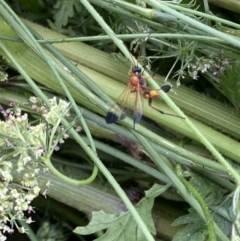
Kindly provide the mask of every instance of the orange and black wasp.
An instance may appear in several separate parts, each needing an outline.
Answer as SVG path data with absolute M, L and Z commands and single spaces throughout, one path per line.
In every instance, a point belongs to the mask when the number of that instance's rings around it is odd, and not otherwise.
M 142 76 L 142 68 L 136 65 L 129 70 L 128 75 L 131 76 L 130 81 L 128 82 L 126 87 L 122 93 L 119 97 L 113 104 L 110 108 L 106 116 L 106 123 L 110 124 L 126 118 L 127 114 L 128 105 L 131 93 L 135 93 L 134 106 L 133 118 L 134 126 L 141 120 L 143 113 L 143 98 L 148 99 L 148 105 L 155 110 L 163 114 L 181 118 L 184 118 L 177 115 L 166 113 L 152 105 L 153 98 L 159 96 L 159 92 L 156 90 L 152 90 L 148 87 L 145 79 L 150 76 Z M 171 85 L 162 85 L 161 90 L 167 93 L 171 90 Z

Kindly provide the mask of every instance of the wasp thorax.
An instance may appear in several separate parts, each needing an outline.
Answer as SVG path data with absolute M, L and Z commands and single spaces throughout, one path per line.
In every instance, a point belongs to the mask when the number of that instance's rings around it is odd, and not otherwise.
M 131 85 L 134 86 L 138 86 L 139 84 L 139 79 L 137 75 L 133 75 L 131 78 Z

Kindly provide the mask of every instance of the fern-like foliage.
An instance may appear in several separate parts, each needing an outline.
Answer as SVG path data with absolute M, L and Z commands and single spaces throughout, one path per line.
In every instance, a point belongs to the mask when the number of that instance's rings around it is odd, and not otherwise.
M 210 180 L 202 176 L 196 174 L 189 171 L 184 172 L 185 177 L 189 182 L 197 191 L 201 195 L 208 207 L 211 213 L 211 217 L 221 230 L 229 237 L 231 232 L 232 223 L 229 216 L 229 211 L 231 209 L 231 205 L 232 199 L 226 199 L 223 194 L 221 187 Z M 201 241 L 208 240 L 209 236 L 206 223 L 193 208 L 190 208 L 188 214 L 180 217 L 175 220 L 172 224 L 174 226 L 183 225 L 187 225 L 179 231 L 174 237 L 173 241 L 191 241 L 196 240 Z M 228 215 L 223 215 L 227 213 Z
M 80 12 L 81 10 L 81 6 L 79 1 L 73 0 L 58 0 L 54 7 L 56 10 L 54 17 L 56 27 L 60 27 L 65 26 L 68 24 L 68 19 L 74 16 L 75 12 Z

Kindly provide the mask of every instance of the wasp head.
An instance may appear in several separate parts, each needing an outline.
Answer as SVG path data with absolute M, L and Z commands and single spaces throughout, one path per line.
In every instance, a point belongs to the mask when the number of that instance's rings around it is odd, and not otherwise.
M 134 66 L 132 69 L 132 73 L 137 74 L 135 75 L 140 75 L 142 71 L 142 68 L 138 67 L 139 66 Z

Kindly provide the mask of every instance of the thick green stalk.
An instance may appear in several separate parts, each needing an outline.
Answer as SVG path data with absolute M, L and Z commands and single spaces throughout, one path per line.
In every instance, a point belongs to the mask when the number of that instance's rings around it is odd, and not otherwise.
M 213 172 L 217 174 L 224 175 L 228 174 L 227 170 L 223 166 L 216 162 L 193 153 L 182 147 L 174 144 L 170 141 L 163 138 L 161 138 L 161 142 L 155 143 L 149 140 L 151 144 L 158 153 L 166 156 L 173 161 L 181 164 L 194 170 L 202 172 Z M 92 133 L 97 137 L 103 137 L 111 140 L 115 142 L 121 143 L 121 135 L 125 139 L 131 142 L 136 143 L 139 141 L 133 136 L 133 134 L 123 127 L 118 125 L 108 125 L 103 118 L 92 112 L 81 108 L 84 118 L 86 118 L 87 122 Z M 27 108 L 28 104 L 28 99 L 24 96 L 16 95 L 16 93 L 5 90 L 0 96 L 0 102 L 7 105 L 11 101 L 15 103 L 20 107 L 26 111 L 31 113 L 31 109 Z M 115 156 L 115 149 L 114 151 L 108 146 L 104 145 L 98 148 L 105 152 Z M 129 159 L 125 156 L 119 155 L 118 158 L 123 160 L 130 164 L 137 167 L 135 163 L 129 163 Z M 234 189 L 224 184 L 225 187 L 230 190 Z M 95 145 L 101 145 L 99 143 L 95 141 Z M 169 148 L 174 146 L 174 148 L 170 150 Z M 73 117 L 69 122 L 73 121 Z M 35 115 L 38 113 L 32 113 Z
M 119 80 L 126 80 L 127 66 L 121 65 L 118 61 L 114 61 L 109 55 L 81 43 L 65 43 L 61 45 L 56 45 L 64 54 L 76 60 L 97 70 L 96 72 L 82 66 L 78 66 L 84 72 L 102 89 L 111 97 L 116 99 L 124 88 L 124 85 L 117 82 L 113 79 L 105 75 L 113 76 Z M 239 138 L 240 134 L 239 117 L 233 113 L 233 109 L 220 104 L 219 103 L 186 88 L 182 87 L 176 90 L 177 94 L 170 93 L 171 98 L 189 114 L 213 127 L 221 130 Z M 57 83 L 51 72 L 44 62 L 25 46 L 18 43 L 12 43 L 5 42 L 16 58 L 25 65 L 25 69 L 29 74 L 33 78 L 39 82 L 58 92 L 63 93 L 60 87 Z M 197 121 L 192 120 L 201 132 L 208 136 L 208 139 L 225 155 L 239 162 L 240 151 L 239 143 Z M 109 107 L 99 99 L 93 95 L 94 94 L 75 80 L 75 88 L 68 88 L 76 101 L 99 113 L 104 114 L 100 109 L 107 111 Z M 188 136 L 193 139 L 197 140 L 197 138 L 182 121 L 176 118 L 168 117 L 160 114 L 154 111 L 145 103 L 144 108 L 144 114 L 157 122 L 167 126 L 176 131 Z M 162 142 L 157 135 L 144 129 L 138 124 L 137 130 L 149 138 L 162 145 Z M 31 24 L 35 28 L 37 27 L 40 32 L 45 33 L 44 38 L 51 38 L 52 31 L 48 32 L 45 28 Z M 171 112 L 168 108 L 158 101 L 154 100 L 154 105 L 159 108 L 167 112 Z M 7 31 L 2 24 L 1 32 L 7 35 L 12 35 L 9 29 Z M 133 127 L 131 121 L 125 121 L 122 123 L 129 127 Z M 161 78 L 156 78 L 157 81 L 163 82 Z M 40 67 L 36 69 L 36 61 Z M 56 35 L 60 38 L 62 38 L 62 35 Z M 80 91 L 85 97 L 79 94 Z M 105 73 L 103 76 L 99 72 Z M 219 142 L 220 138 L 223 141 Z
M 112 175 L 98 158 L 95 153 L 91 151 L 91 150 L 85 142 L 81 139 L 76 131 L 72 128 L 68 130 L 72 136 L 88 155 L 90 158 L 98 167 L 102 172 L 106 178 L 116 191 L 121 198 L 123 202 L 131 213 L 134 218 L 138 224 L 142 229 L 143 232 L 149 240 L 153 240 L 152 236 L 149 232 L 145 224 L 136 210 L 124 192 Z M 19 72 L 23 75 L 25 79 L 28 83 L 34 90 L 38 96 L 42 99 L 45 104 L 50 107 L 50 103 L 46 97 L 43 93 L 26 73 L 22 67 L 13 59 L 9 52 L 8 57 L 14 60 L 14 65 Z M 16 19 L 16 16 L 3 1 L 0 1 L 0 11 L 3 16 L 12 23 L 13 15 Z M 32 40 L 35 45 L 36 45 L 38 50 L 41 54 L 40 56 L 45 55 L 38 45 L 37 41 L 32 37 L 29 31 L 27 31 L 29 36 L 31 36 L 28 41 Z M 71 125 L 63 117 L 62 124 L 67 128 Z M 11 16 L 6 15 L 7 9 L 11 12 Z M 7 55 L 6 49 L 2 44 L 2 48 Z M 31 47 L 32 45 L 31 41 L 29 44 Z M 19 32 L 19 29 L 16 31 Z M 10 25 L 13 26 L 13 24 Z M 22 37 L 21 33 L 20 34 Z
M 236 40 L 231 36 L 220 32 L 198 22 L 197 21 L 177 12 L 177 11 L 170 9 L 166 6 L 160 7 L 156 3 L 156 1 L 146 1 L 150 4 L 157 5 L 159 10 L 162 10 L 182 19 L 189 22 L 192 21 L 191 24 L 196 23 L 198 24 L 194 26 L 201 29 L 204 25 L 204 31 L 222 39 L 232 44 L 240 47 L 240 42 Z M 192 123 L 189 119 L 186 118 L 185 122 L 190 129 L 217 159 L 220 162 L 224 165 L 229 172 L 230 176 L 231 174 L 237 182 L 240 183 L 240 178 L 235 170 L 225 161 L 223 157 L 219 152 L 208 140 Z M 134 63 L 131 64 L 136 64 L 136 61 L 130 54 L 123 45 L 117 38 L 113 32 L 109 27 L 87 1 L 82 0 L 81 2 L 88 10 L 98 23 L 111 37 L 111 38 L 123 53 L 127 57 L 131 60 L 132 59 Z M 180 116 L 184 117 L 183 113 L 180 110 L 174 103 L 163 91 L 160 91 L 163 99 L 170 107 L 176 113 Z M 150 83 L 156 90 L 161 88 L 151 79 Z M 142 73 L 146 75 L 145 71 Z
M 239 117 L 234 111 L 234 109 L 226 106 L 212 99 L 202 95 L 188 88 L 181 86 L 181 88 L 175 89 L 173 93 L 169 93 L 170 97 L 189 115 L 194 117 L 202 122 L 206 123 L 214 128 L 219 129 L 225 133 L 232 135 L 236 138 L 239 138 L 240 134 Z M 123 65 L 119 60 L 116 60 L 108 54 L 81 43 L 73 43 L 69 44 L 65 43 L 63 44 L 54 45 L 57 49 L 69 58 L 77 63 L 79 62 L 88 67 L 91 68 L 105 75 L 96 75 L 86 69 L 87 72 L 98 85 L 105 91 L 110 93 L 111 97 L 116 99 L 121 92 L 115 90 L 120 88 L 120 84 L 115 88 L 113 88 L 116 83 L 105 76 L 109 76 L 119 81 L 126 83 L 128 79 L 127 74 L 128 68 L 127 64 Z M 61 35 L 33 23 L 26 22 L 47 39 L 56 38 L 63 39 L 65 35 Z M 151 119 L 155 118 L 157 121 L 161 121 L 161 117 L 156 119 L 153 111 L 147 113 Z M 165 83 L 162 77 L 156 76 L 155 78 L 161 85 Z M 138 37 L 138 35 L 133 35 L 134 37 Z M 106 83 L 111 83 L 111 86 Z M 84 67 L 82 71 L 85 71 Z
M 110 27 L 106 24 L 102 18 L 97 12 L 89 3 L 87 0 L 80 0 L 80 1 L 83 5 L 96 20 L 100 26 L 102 26 L 105 31 L 111 36 L 112 35 L 114 35 L 114 33 Z M 138 213 L 133 207 L 132 205 L 128 205 L 131 203 L 126 202 L 125 203 L 132 215 L 136 222 L 138 223 L 139 227 L 140 228 L 141 228 L 143 233 L 147 239 L 147 240 L 152 241 L 150 240 L 154 241 L 154 239 L 150 232 L 149 231 L 146 225 L 143 221 Z M 114 38 L 114 41 L 116 45 L 124 45 L 122 41 L 116 38 Z M 129 200 L 130 199 L 126 200 L 129 201 Z
M 230 21 L 226 20 L 222 18 L 218 17 L 215 15 L 204 13 L 203 12 L 191 9 L 179 6 L 180 5 L 171 4 L 170 2 L 170 4 L 166 2 L 165 4 L 171 8 L 182 12 L 185 13 L 192 15 L 199 16 L 209 20 L 212 20 L 216 22 L 221 23 L 225 25 L 230 26 L 234 28 L 240 29 L 240 25 Z M 210 2 L 213 1 L 217 1 L 221 2 L 222 0 L 205 0 Z M 230 2 L 231 0 L 229 1 L 227 1 L 223 0 L 226 3 Z M 234 1 L 236 0 L 233 0 Z M 238 3 L 239 5 L 239 2 Z
M 240 47 L 240 41 L 235 38 L 232 36 L 218 31 L 191 18 L 168 7 L 161 3 L 159 4 L 158 2 L 151 0 L 146 0 L 147 3 L 158 9 L 169 13 L 187 22 L 192 25 L 194 24 L 195 27 L 200 29 L 204 29 L 204 31 L 216 37 L 218 37 L 235 46 Z M 240 178 L 237 172 L 229 164 L 223 157 L 219 152 L 199 130 L 193 124 L 187 117 L 185 120 L 186 125 L 191 129 L 191 130 L 198 138 L 201 143 L 205 145 L 207 149 L 211 152 L 222 165 L 226 167 L 226 168 L 229 172 L 229 174 L 233 176 L 237 183 L 240 183 Z M 168 96 L 162 91 L 161 95 L 163 99 L 174 111 L 176 113 L 180 116 L 183 116 L 183 114 L 180 110 Z M 159 89 L 159 86 L 152 80 L 151 79 L 150 83 L 154 88 Z
M 13 65 L 25 79 L 28 83 L 35 91 L 40 98 L 41 96 L 41 98 L 49 108 L 51 107 L 48 99 L 36 85 L 33 81 L 26 73 L 22 68 L 15 60 L 1 42 L 0 43 L 0 48 L 3 52 L 6 57 L 11 61 Z M 70 178 L 69 178 L 61 173 L 52 165 L 51 160 L 50 161 L 51 156 L 48 156 L 48 158 L 42 160 L 45 165 L 57 176 L 66 182 L 77 185 L 85 185 L 90 183 L 94 181 L 99 170 L 95 166 L 92 174 L 88 179 L 84 180 L 77 180 Z M 78 138 L 78 140 L 77 140 L 81 146 L 87 150 L 86 146 L 87 147 L 88 147 L 82 139 L 78 137 L 78 135 L 76 131 L 72 128 L 71 129 L 70 127 L 69 132 L 70 133 L 76 137 L 76 133 Z M 62 121 L 66 128 L 67 128 L 72 125 L 63 118 Z M 88 152 L 89 156 L 93 158 L 92 152 L 88 150 Z M 95 158 L 95 153 L 94 156 Z
M 92 152 L 87 145 L 73 128 L 72 128 L 68 131 L 77 142 L 84 150 L 94 162 L 102 172 L 106 178 L 116 191 L 121 198 L 123 202 L 131 213 L 135 219 L 139 226 L 143 228 L 146 224 L 142 221 L 140 216 L 127 196 L 120 186 L 108 170 L 98 158 L 95 153 Z M 35 84 L 28 76 L 25 72 L 11 56 L 6 50 L 3 45 L 0 45 L 2 49 L 7 56 L 13 63 L 16 68 L 22 75 L 31 87 L 35 89 L 35 90 L 46 104 L 49 105 L 48 99 L 46 97 L 42 92 L 41 94 L 41 90 L 36 88 Z M 63 117 L 62 122 L 62 123 L 66 128 L 70 126 L 70 123 L 66 121 Z M 88 183 L 82 183 L 85 181 L 79 181 L 78 184 L 83 185 Z M 64 177 L 62 175 L 58 175 L 59 179 L 60 178 Z M 67 178 L 63 179 L 67 182 L 68 180 Z M 144 233 L 148 236 L 147 234 L 148 230 Z M 54 174 L 59 174 L 56 172 L 54 172 Z M 149 234 L 151 238 L 151 234 L 149 233 Z M 53 168 L 52 166 L 51 169 Z
M 146 19 L 146 18 L 149 19 L 158 21 L 162 23 L 166 23 L 178 20 L 173 16 L 172 15 L 157 11 L 153 9 L 150 9 L 138 6 L 139 5 L 132 4 L 126 1 L 117 0 L 113 0 L 113 1 L 110 0 L 108 1 L 113 3 L 113 6 L 119 6 L 127 10 L 135 13 L 136 14 L 141 16 Z
M 237 47 L 240 47 L 240 41 L 233 36 L 219 31 L 202 23 L 201 22 L 187 16 L 175 10 L 167 5 L 163 3 L 165 2 L 160 2 L 153 0 L 145 0 L 147 3 L 156 9 L 166 12 L 184 21 L 190 25 L 194 26 L 194 27 L 203 31 L 207 33 L 211 36 L 214 36 L 225 41 L 225 42 Z
M 240 2 L 237 0 L 227 0 L 229 1 L 223 0 L 208 0 L 210 4 L 211 3 L 214 4 L 222 8 L 224 8 L 230 10 L 234 12 L 236 12 L 240 13 Z
M 140 135 L 136 133 L 134 133 L 136 137 L 140 142 L 143 146 L 147 146 L 147 148 L 152 159 L 159 168 L 163 169 L 165 174 L 169 177 L 175 187 L 184 199 L 193 207 L 203 220 L 205 220 L 205 217 L 202 209 L 199 203 L 195 197 L 190 194 L 186 188 L 178 178 L 174 172 L 168 167 L 162 159 L 155 151 L 152 147 L 150 143 L 146 142 L 145 138 L 144 138 Z M 230 241 L 227 237 L 219 227 L 215 224 L 216 233 L 221 240 Z

